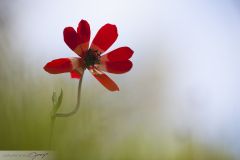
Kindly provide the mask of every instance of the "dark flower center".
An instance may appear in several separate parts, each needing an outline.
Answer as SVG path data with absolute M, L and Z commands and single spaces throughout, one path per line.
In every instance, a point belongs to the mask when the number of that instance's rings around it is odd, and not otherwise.
M 89 49 L 86 54 L 85 59 L 84 57 L 85 64 L 87 68 L 94 65 L 95 64 L 100 64 L 100 53 L 96 50 Z

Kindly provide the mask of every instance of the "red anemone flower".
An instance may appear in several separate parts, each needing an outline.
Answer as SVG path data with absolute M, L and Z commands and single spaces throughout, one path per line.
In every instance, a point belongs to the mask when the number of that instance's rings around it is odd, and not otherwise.
M 48 63 L 44 66 L 44 70 L 52 74 L 56 74 L 70 72 L 72 78 L 82 78 L 83 72 L 87 69 L 91 72 L 94 77 L 106 88 L 111 91 L 120 91 L 116 83 L 106 75 L 103 71 L 116 74 L 120 74 L 128 72 L 132 67 L 132 62 L 129 60 L 133 54 L 133 51 L 128 47 L 121 47 L 114 50 L 103 55 L 102 54 L 114 43 L 118 36 L 117 29 L 116 25 L 108 24 L 102 26 L 96 35 L 89 48 L 90 34 L 90 26 L 86 20 L 81 20 L 78 25 L 77 32 L 71 27 L 66 27 L 63 32 L 64 40 L 68 47 L 74 51 L 79 57 L 68 58 L 64 58 L 56 59 Z

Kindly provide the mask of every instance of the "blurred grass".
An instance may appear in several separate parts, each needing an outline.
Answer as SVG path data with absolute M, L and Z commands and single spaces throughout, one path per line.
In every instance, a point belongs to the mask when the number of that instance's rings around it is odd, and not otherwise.
M 122 109 L 110 109 L 110 107 L 96 105 L 94 105 L 84 99 L 81 108 L 75 117 L 68 118 L 59 118 L 56 122 L 54 137 L 54 148 L 57 152 L 58 159 L 62 160 L 71 159 L 82 159 L 89 160 L 93 159 L 112 160 L 147 160 L 145 159 L 156 160 L 162 159 L 171 160 L 208 160 L 216 159 L 220 160 L 233 159 L 229 154 L 192 142 L 190 138 L 180 145 L 172 141 L 177 140 L 173 137 L 163 135 L 163 137 L 159 136 L 153 136 L 139 124 L 132 129 L 126 130 L 124 126 L 126 122 L 121 114 Z M 46 96 L 43 92 L 37 92 L 44 89 L 35 86 L 34 89 L 27 88 L 27 93 L 21 93 L 19 89 L 14 92 L 20 92 L 19 95 L 12 96 L 8 94 L 1 93 L 1 111 L 0 124 L 1 128 L 0 137 L 0 150 L 48 150 L 49 128 L 50 122 L 49 115 L 51 104 L 50 97 Z M 120 115 L 113 116 L 114 112 Z M 93 99 L 93 96 L 87 95 Z M 72 104 L 70 101 L 66 103 Z

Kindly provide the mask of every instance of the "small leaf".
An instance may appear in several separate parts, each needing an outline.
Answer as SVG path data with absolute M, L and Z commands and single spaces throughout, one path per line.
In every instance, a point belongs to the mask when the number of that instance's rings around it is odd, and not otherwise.
M 57 96 L 55 91 L 54 91 L 52 96 L 52 100 L 53 106 L 55 106 L 57 102 Z
M 58 100 L 56 105 L 56 109 L 57 111 L 60 107 L 62 103 L 63 95 L 63 90 L 61 88 L 61 92 L 58 98 Z
M 56 92 L 53 92 L 52 99 L 53 104 L 53 108 L 51 112 L 51 116 L 53 120 L 54 119 L 57 111 L 60 107 L 62 103 L 63 95 L 63 91 L 61 88 L 61 92 L 59 96 L 58 95 L 58 99 L 57 96 Z

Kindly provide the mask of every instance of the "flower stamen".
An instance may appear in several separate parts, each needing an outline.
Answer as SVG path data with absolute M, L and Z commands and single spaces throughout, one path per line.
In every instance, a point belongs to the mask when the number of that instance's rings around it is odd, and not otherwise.
M 84 60 L 86 67 L 89 68 L 90 66 L 94 66 L 96 64 L 100 64 L 100 52 L 99 54 L 98 50 L 89 49 L 87 52 L 85 57 Z

